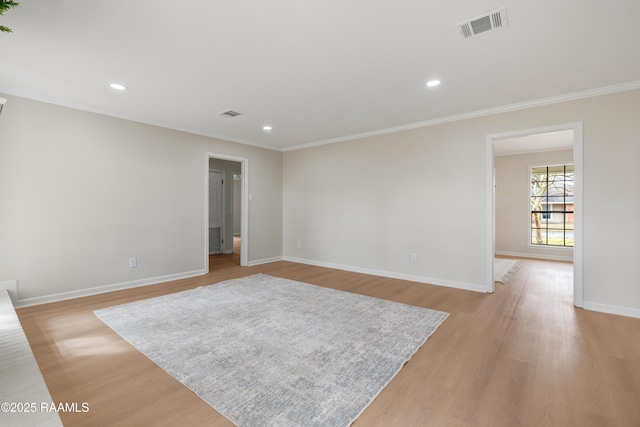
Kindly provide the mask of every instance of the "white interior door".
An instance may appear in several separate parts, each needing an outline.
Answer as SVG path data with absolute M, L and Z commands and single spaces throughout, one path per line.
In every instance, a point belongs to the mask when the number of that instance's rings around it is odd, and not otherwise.
M 222 241 L 224 220 L 223 211 L 223 173 L 219 171 L 209 171 L 209 254 L 222 253 Z

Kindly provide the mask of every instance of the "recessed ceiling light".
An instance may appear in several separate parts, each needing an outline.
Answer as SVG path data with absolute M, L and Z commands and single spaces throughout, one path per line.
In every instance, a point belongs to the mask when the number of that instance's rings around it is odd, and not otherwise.
M 429 87 L 435 87 L 441 84 L 440 80 L 429 80 L 426 85 Z
M 118 83 L 113 83 L 109 86 L 113 89 L 121 91 L 125 90 L 127 88 L 123 85 Z
M 272 130 L 272 126 L 268 125 L 264 125 L 266 126 L 263 126 L 263 130 L 266 131 L 270 131 Z

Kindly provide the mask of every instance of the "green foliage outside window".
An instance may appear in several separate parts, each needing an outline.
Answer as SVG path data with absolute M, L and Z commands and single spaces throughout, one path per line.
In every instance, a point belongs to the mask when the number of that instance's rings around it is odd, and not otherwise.
M 16 7 L 19 6 L 19 3 L 15 1 L 11 0 L 0 0 L 0 15 L 3 15 L 5 11 Z M 1 25 L 0 26 L 0 32 L 12 32 L 11 28 Z

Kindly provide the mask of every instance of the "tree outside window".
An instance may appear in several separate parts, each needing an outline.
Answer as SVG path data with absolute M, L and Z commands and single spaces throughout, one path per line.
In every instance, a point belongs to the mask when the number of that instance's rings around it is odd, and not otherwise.
M 537 166 L 531 168 L 531 245 L 566 247 L 574 247 L 574 165 L 570 164 L 560 165 Z
M 13 0 L 0 0 L 0 16 L 4 14 L 7 10 L 18 7 L 19 3 Z M 3 25 L 0 25 L 0 32 L 5 32 L 9 33 L 12 32 L 11 28 L 7 27 Z

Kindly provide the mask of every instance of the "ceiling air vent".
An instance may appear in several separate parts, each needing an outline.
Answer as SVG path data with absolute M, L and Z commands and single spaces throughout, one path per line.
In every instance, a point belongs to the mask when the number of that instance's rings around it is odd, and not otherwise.
M 462 37 L 467 38 L 480 34 L 487 31 L 496 29 L 507 26 L 506 6 L 493 11 L 467 21 L 462 22 L 456 25 L 456 30 Z
M 227 110 L 220 113 L 219 114 L 220 116 L 233 118 L 234 117 L 240 116 L 242 113 L 237 112 L 232 110 Z

